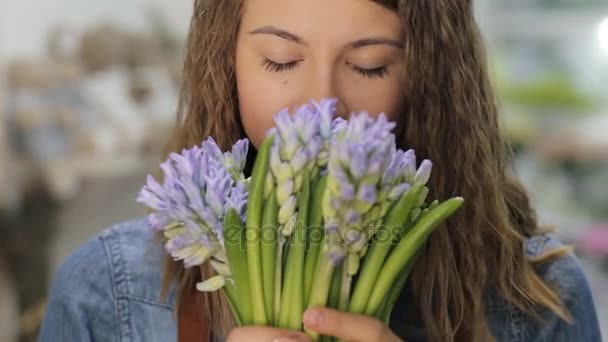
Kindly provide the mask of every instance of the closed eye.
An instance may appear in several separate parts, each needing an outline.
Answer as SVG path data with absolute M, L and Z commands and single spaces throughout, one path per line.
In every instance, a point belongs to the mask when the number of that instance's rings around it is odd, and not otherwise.
M 374 68 L 363 68 L 358 66 L 351 63 L 347 63 L 348 66 L 356 72 L 361 75 L 367 78 L 373 79 L 374 78 L 382 78 L 388 75 L 389 75 L 386 65 Z
M 293 69 L 294 68 L 301 62 L 301 60 L 297 60 L 285 63 L 279 63 L 271 60 L 267 58 L 264 58 L 262 65 L 268 71 L 277 72 L 281 72 Z

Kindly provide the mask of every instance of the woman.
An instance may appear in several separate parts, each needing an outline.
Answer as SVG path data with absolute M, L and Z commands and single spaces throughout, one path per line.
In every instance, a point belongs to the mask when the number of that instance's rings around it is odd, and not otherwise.
M 278 110 L 325 97 L 337 97 L 341 116 L 354 111 L 383 112 L 396 123 L 400 148 L 415 148 L 418 154 L 434 161 L 434 175 L 430 182 L 431 197 L 446 198 L 457 193 L 467 199 L 467 205 L 433 236 L 418 261 L 388 327 L 373 319 L 325 309 L 309 309 L 304 316 L 305 327 L 349 341 L 431 340 L 436 341 L 600 341 L 599 330 L 589 286 L 575 257 L 554 239 L 541 233 L 524 189 L 507 174 L 506 154 L 499 132 L 496 104 L 486 70 L 486 62 L 470 0 L 401 1 L 341 0 L 244 0 L 238 1 L 196 0 L 188 39 L 178 122 L 170 150 L 178 151 L 211 136 L 225 149 L 246 135 L 258 147 Z M 210 336 L 236 341 L 307 340 L 304 334 L 264 327 L 233 328 L 228 306 L 219 293 L 196 294 L 193 285 L 210 271 L 206 268 L 186 270 L 166 257 L 141 220 L 120 224 L 85 245 L 65 263 L 56 278 L 42 332 L 42 341 L 71 340 L 162 340 L 209 340 Z M 168 266 L 161 277 L 160 258 L 166 258 Z M 169 296 L 166 302 L 160 300 L 160 291 Z M 177 324 L 171 313 L 177 311 Z

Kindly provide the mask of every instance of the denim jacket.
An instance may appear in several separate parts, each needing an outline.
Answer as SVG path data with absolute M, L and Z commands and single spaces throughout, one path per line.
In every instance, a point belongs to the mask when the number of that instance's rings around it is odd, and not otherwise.
M 170 293 L 167 303 L 159 300 L 163 251 L 142 218 L 113 226 L 85 244 L 67 259 L 56 274 L 50 295 L 40 337 L 42 342 L 97 341 L 127 342 L 134 341 L 158 342 L 176 341 L 177 326 L 173 309 L 175 293 Z M 536 341 L 601 342 L 601 337 L 590 287 L 578 261 L 572 254 L 568 256 L 546 264 L 539 271 L 543 279 L 556 286 L 563 301 L 574 319 L 573 324 L 568 324 L 552 313 L 543 313 L 545 319 L 542 324 L 495 296 L 490 296 L 486 302 L 488 323 L 497 341 L 513 342 Z M 550 236 L 535 236 L 525 242 L 526 253 L 531 257 L 540 255 L 543 251 L 561 246 L 560 242 Z M 416 331 L 411 331 L 400 336 L 407 341 L 415 340 Z M 400 330 L 392 325 L 394 331 Z

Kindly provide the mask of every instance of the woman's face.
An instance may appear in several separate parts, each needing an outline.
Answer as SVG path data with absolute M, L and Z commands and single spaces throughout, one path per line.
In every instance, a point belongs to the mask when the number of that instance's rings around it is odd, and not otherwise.
M 273 115 L 280 110 L 287 107 L 291 109 L 307 102 L 327 97 L 338 98 L 338 115 L 343 116 L 354 111 L 368 111 L 372 116 L 384 112 L 392 120 L 396 119 L 400 103 L 400 86 L 403 58 L 400 20 L 397 14 L 369 0 L 245 0 L 236 47 L 236 75 L 241 118 L 246 134 L 256 147 L 260 145 L 268 129 L 274 126 Z

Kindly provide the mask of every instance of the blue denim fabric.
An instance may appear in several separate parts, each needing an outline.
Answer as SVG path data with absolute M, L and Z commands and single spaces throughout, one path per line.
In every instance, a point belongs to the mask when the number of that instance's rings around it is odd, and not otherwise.
M 109 341 L 124 342 L 133 341 L 160 342 L 175 341 L 177 334 L 176 322 L 173 310 L 176 295 L 172 291 L 166 303 L 159 300 L 162 266 L 163 247 L 155 242 L 153 234 L 149 232 L 143 219 L 138 219 L 113 226 L 83 245 L 65 261 L 56 275 L 50 294 L 47 310 L 42 327 L 40 341 Z M 538 272 L 545 280 L 556 286 L 566 306 L 574 318 L 574 324 L 568 324 L 552 313 L 543 312 L 544 323 L 538 322 L 497 297 L 490 295 L 487 301 L 487 314 L 489 326 L 497 341 L 513 342 L 522 341 L 536 341 L 601 342 L 601 337 L 590 287 L 578 261 L 572 254 L 541 267 Z M 525 248 L 527 254 L 532 257 L 562 245 L 552 236 L 536 236 L 526 241 Z

